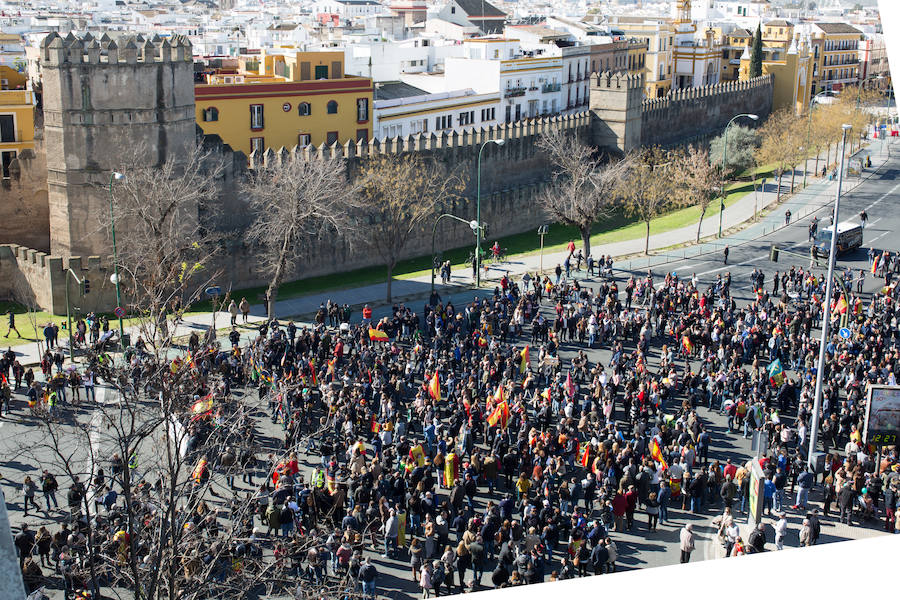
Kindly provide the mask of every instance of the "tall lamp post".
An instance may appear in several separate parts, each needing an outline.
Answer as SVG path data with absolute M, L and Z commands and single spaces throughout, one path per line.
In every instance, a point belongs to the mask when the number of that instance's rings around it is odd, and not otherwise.
M 125 180 L 125 175 L 119 172 L 113 172 L 110 174 L 109 187 L 109 208 L 111 227 L 111 235 L 113 248 L 114 262 L 114 272 L 112 279 L 115 286 L 116 296 L 116 306 L 121 307 L 121 299 L 120 282 L 118 266 L 118 259 L 116 242 L 115 223 L 113 209 L 113 182 L 118 181 Z M 117 317 L 119 322 L 120 343 L 124 352 L 125 344 L 123 320 L 121 316 Z
M 718 237 L 722 238 L 723 221 L 723 217 L 725 206 L 724 202 L 725 198 L 725 190 L 724 175 L 727 163 L 727 143 L 728 129 L 734 121 L 740 118 L 745 117 L 755 121 L 759 120 L 759 116 L 755 114 L 745 113 L 734 116 L 725 127 L 723 143 L 722 181 L 722 192 L 720 202 L 719 224 L 718 231 Z
M 447 213 L 445 213 L 438 216 L 433 226 L 432 235 L 432 248 L 431 287 L 431 292 L 434 292 L 436 266 L 435 261 L 436 257 L 435 248 L 436 229 L 440 221 L 445 218 L 449 218 L 468 225 L 477 235 L 478 227 L 478 221 L 467 221 L 454 215 Z
M 810 100 L 808 111 L 807 138 L 806 149 L 808 154 L 811 143 L 811 119 L 813 106 L 816 102 L 816 100 L 820 95 L 831 94 L 833 90 L 827 89 L 828 90 L 823 90 L 814 95 Z M 805 188 L 807 184 L 807 177 L 808 165 L 805 164 L 804 172 L 803 187 Z
M 480 287 L 481 258 L 481 246 L 482 228 L 480 215 L 481 205 L 481 160 L 483 151 L 486 146 L 492 143 L 502 147 L 506 143 L 506 139 L 495 139 L 486 141 L 482 144 L 479 150 L 477 162 L 476 218 L 477 226 L 475 231 L 476 241 L 476 251 L 475 258 L 476 268 L 475 281 L 476 287 Z
M 830 316 L 829 312 L 833 292 L 834 270 L 836 253 L 837 227 L 839 220 L 839 212 L 842 181 L 844 170 L 844 154 L 848 132 L 852 126 L 845 123 L 842 127 L 842 134 L 841 151 L 838 172 L 838 180 L 833 212 L 833 228 L 830 245 L 825 297 L 823 307 L 822 327 L 817 367 L 814 403 L 810 428 L 810 441 L 807 459 L 807 465 L 812 467 L 817 440 L 822 393 L 824 381 L 826 346 L 829 335 Z

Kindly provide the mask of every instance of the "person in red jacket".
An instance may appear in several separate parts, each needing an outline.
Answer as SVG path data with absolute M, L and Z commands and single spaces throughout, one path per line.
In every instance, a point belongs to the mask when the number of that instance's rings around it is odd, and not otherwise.
M 630 485 L 627 492 L 625 493 L 624 497 L 626 505 L 625 509 L 626 527 L 629 531 L 633 528 L 634 520 L 634 514 L 637 508 L 638 500 L 639 498 L 638 493 L 634 485 Z
M 615 525 L 615 530 L 620 533 L 623 529 L 623 519 L 626 513 L 627 501 L 624 494 L 618 491 L 613 498 L 612 503 Z

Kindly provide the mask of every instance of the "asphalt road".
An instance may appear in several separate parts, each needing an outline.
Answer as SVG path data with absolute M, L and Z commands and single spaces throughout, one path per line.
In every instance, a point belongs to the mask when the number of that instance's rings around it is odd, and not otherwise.
M 807 267 L 809 261 L 783 255 L 778 265 L 769 261 L 769 248 L 773 244 L 807 255 L 807 218 L 754 241 L 747 241 L 745 234 L 738 233 L 728 242 L 732 244 L 729 265 L 723 264 L 721 254 L 717 252 L 691 259 L 670 262 L 664 267 L 654 268 L 655 279 L 659 280 L 664 271 L 674 271 L 684 278 L 696 273 L 702 285 L 710 282 L 729 271 L 733 277 L 732 292 L 740 304 L 751 298 L 749 275 L 756 267 L 765 271 L 768 290 L 774 272 L 795 265 Z M 882 169 L 842 198 L 841 220 L 858 220 L 859 211 L 867 210 L 870 220 L 865 232 L 864 248 L 839 260 L 840 267 L 867 268 L 866 251 L 869 246 L 895 251 L 900 250 L 900 236 L 891 234 L 900 230 L 900 183 L 897 179 L 900 158 L 888 161 Z M 27 473 L 37 480 L 42 465 L 52 463 L 51 457 L 38 450 L 22 451 L 40 445 L 40 431 L 25 414 L 24 399 L 19 395 L 14 402 L 14 416 L 0 418 L 0 474 L 14 531 L 26 520 L 35 530 L 41 524 L 51 525 L 51 532 L 56 529 L 63 513 L 40 513 L 25 519 L 21 511 L 22 499 L 18 486 Z M 678 563 L 678 530 L 685 522 L 693 522 L 699 539 L 694 560 L 718 557 L 719 550 L 708 522 L 721 510 L 715 506 L 696 514 L 670 508 L 672 523 L 660 526 L 657 532 L 647 533 L 644 516 L 637 517 L 635 531 L 611 534 L 618 547 L 620 569 L 633 569 Z M 749 440 L 727 433 L 724 417 L 701 407 L 698 411 L 713 433 L 710 459 L 745 461 L 751 454 Z M 413 585 L 407 561 L 381 559 L 379 551 L 366 553 L 373 557 L 380 572 L 379 596 L 408 599 L 419 593 L 417 583 Z M 831 517 L 823 521 L 822 542 L 876 535 L 876 528 L 839 526 Z M 281 440 L 281 428 L 264 416 L 265 409 L 252 392 L 241 399 L 258 415 L 256 426 L 261 439 Z M 78 423 L 98 427 L 96 412 L 85 406 L 72 415 Z M 831 210 L 830 197 L 808 198 L 809 206 L 820 206 L 818 217 L 825 221 Z M 799 515 L 792 514 L 787 546 L 798 546 Z M 610 358 L 608 348 L 588 351 L 589 361 L 607 364 Z M 572 358 L 581 347 L 576 344 L 562 344 L 561 353 L 563 360 Z M 82 438 L 73 437 L 71 448 L 77 457 L 88 451 Z M 451 298 L 458 307 L 472 298 L 472 292 L 454 294 Z M 881 288 L 881 283 L 869 275 L 864 289 L 868 292 Z M 319 460 L 317 456 L 303 457 L 308 473 Z M 70 483 L 60 477 L 61 500 Z M 630 273 L 618 271 L 615 275 L 620 282 L 628 277 Z M 643 276 L 647 270 L 635 266 L 635 277 Z M 100 392 L 98 401 L 108 402 L 107 394 Z M 816 492 L 811 500 L 820 503 L 821 495 Z M 490 565 L 483 581 L 489 585 Z M 98 447 L 92 451 L 103 453 L 109 450 Z M 242 493 L 250 490 L 237 484 Z M 594 285 L 589 278 L 583 285 Z M 54 597 L 63 597 L 58 590 Z M 654 352 L 653 365 L 658 357 Z

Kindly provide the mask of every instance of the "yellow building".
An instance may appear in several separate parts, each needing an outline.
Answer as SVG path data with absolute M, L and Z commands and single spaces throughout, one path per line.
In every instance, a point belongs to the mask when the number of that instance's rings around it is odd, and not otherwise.
M 812 25 L 813 31 L 812 39 L 814 60 L 813 81 L 814 93 L 828 89 L 839 91 L 846 85 L 857 85 L 859 76 L 859 43 L 865 37 L 861 31 L 846 23 L 816 23 Z
M 739 79 L 740 73 L 740 60 L 745 48 L 750 45 L 752 38 L 751 32 L 742 28 L 737 28 L 729 33 L 724 34 L 717 28 L 716 33 L 719 38 L 722 51 L 722 65 L 721 80 L 726 81 L 735 81 Z
M 26 88 L 27 80 L 27 76 L 6 65 L 0 65 L 0 90 L 18 90 Z
M 762 66 L 762 73 L 774 75 L 773 104 L 773 111 L 785 109 L 792 109 L 796 115 L 800 115 L 805 111 L 811 95 L 813 57 L 809 45 L 804 41 L 800 44 L 799 35 L 782 55 L 782 60 L 764 60 Z M 750 47 L 746 46 L 740 61 L 740 80 L 744 81 L 749 80 L 751 57 Z
M 23 89 L 5 89 L 0 91 L 0 158 L 2 158 L 2 178 L 9 178 L 9 165 L 22 151 L 28 149 L 33 151 L 35 147 L 34 136 L 34 115 L 35 99 L 32 91 Z
M 344 75 L 344 52 L 304 52 L 277 50 L 264 53 L 258 57 L 241 59 L 242 67 L 235 73 L 207 73 L 205 83 L 195 85 L 196 119 L 205 134 L 217 134 L 234 149 L 249 154 L 256 150 L 288 148 L 299 146 L 368 141 L 372 134 L 372 120 L 373 88 L 371 79 Z
M 783 59 L 785 53 L 789 48 L 794 38 L 794 24 L 789 21 L 779 19 L 768 22 L 762 26 L 764 59 L 779 60 Z

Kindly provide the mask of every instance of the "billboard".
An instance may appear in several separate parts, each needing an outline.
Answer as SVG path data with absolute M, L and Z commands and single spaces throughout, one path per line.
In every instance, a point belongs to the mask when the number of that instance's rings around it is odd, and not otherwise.
M 869 389 L 864 431 L 864 443 L 880 446 L 892 445 L 897 444 L 900 436 L 900 386 L 871 385 Z

